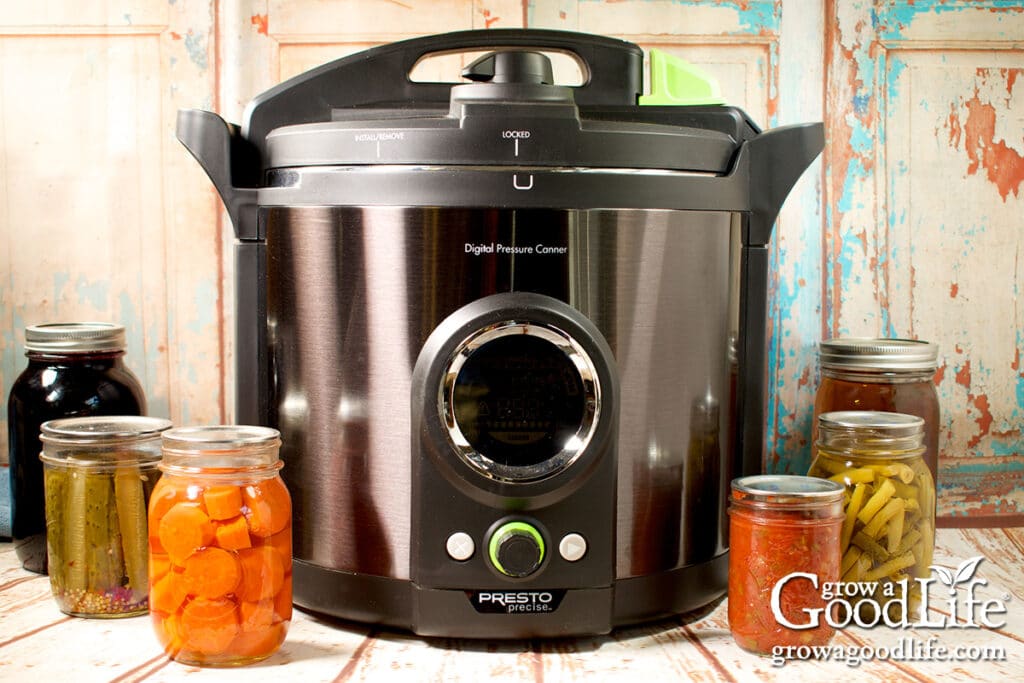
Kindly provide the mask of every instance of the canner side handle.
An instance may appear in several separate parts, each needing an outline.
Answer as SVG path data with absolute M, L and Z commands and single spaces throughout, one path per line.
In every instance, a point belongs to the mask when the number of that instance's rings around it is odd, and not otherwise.
M 256 149 L 240 135 L 238 127 L 228 123 L 214 113 L 198 110 L 181 110 L 177 118 L 177 137 L 202 166 L 212 181 L 225 205 L 237 239 L 235 246 L 235 421 L 244 424 L 266 424 L 268 412 L 268 387 L 266 322 L 266 245 L 259 233 L 257 203 L 260 166 Z
M 776 128 L 762 133 L 744 145 L 738 165 L 745 167 L 749 183 L 750 210 L 742 247 L 741 266 L 740 333 L 737 352 L 742 374 L 738 389 L 740 469 L 737 476 L 763 473 L 765 466 L 767 365 L 767 286 L 770 256 L 768 246 L 775 220 L 786 198 L 800 177 L 824 148 L 824 128 L 822 123 L 809 123 Z

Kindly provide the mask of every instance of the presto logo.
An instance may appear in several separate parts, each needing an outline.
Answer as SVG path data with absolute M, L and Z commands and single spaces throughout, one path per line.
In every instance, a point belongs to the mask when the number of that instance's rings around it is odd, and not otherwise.
M 466 591 L 467 596 L 478 613 L 503 613 L 507 614 L 524 613 L 550 613 L 556 611 L 566 593 L 565 589 L 559 590 L 494 591 Z

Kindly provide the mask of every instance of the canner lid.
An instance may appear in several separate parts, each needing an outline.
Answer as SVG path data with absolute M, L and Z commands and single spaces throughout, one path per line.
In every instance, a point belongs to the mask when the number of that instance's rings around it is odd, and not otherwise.
M 722 105 L 716 89 L 695 67 L 664 53 L 653 52 L 650 95 L 642 95 L 642 52 L 637 46 L 620 40 L 555 31 L 488 31 L 497 47 L 464 69 L 465 83 L 413 83 L 407 71 L 429 46 L 419 39 L 376 48 L 329 63 L 286 82 L 256 98 L 249 108 L 242 135 L 259 147 L 264 169 L 338 165 L 432 165 L 638 169 L 727 174 L 742 143 L 761 132 L 741 110 Z M 541 50 L 564 51 L 578 55 L 585 81 L 579 88 L 552 84 L 550 60 Z M 440 48 L 459 47 L 461 33 L 438 36 Z

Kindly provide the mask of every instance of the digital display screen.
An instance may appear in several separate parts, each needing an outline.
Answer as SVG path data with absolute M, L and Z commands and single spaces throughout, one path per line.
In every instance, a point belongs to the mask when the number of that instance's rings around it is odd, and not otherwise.
M 497 338 L 479 347 L 466 359 L 455 380 L 453 392 L 453 406 L 455 419 L 463 435 L 475 450 L 494 462 L 509 466 L 529 466 L 541 463 L 562 451 L 566 443 L 580 428 L 586 414 L 586 401 L 582 378 L 569 357 L 552 343 L 530 335 L 520 334 Z

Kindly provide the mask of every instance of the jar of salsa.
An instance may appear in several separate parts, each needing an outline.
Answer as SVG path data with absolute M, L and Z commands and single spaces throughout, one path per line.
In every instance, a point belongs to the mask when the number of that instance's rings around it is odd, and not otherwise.
M 890 601 L 902 601 L 904 589 L 909 591 L 904 604 L 914 613 L 920 600 L 920 585 L 912 579 L 929 577 L 934 544 L 935 517 L 935 490 L 930 471 L 923 461 L 924 420 L 918 416 L 878 411 L 842 411 L 822 414 L 818 419 L 819 435 L 816 454 L 808 474 L 842 484 L 846 488 L 840 544 L 842 556 L 840 571 L 844 582 L 867 582 L 874 586 L 873 600 L 870 610 L 886 609 L 893 620 L 902 615 L 902 602 L 893 610 L 887 606 Z M 877 618 L 871 613 L 866 618 Z
M 729 510 L 730 524 L 730 546 L 728 592 L 728 620 L 734 640 L 743 649 L 759 654 L 771 654 L 774 647 L 825 645 L 835 632 L 824 617 L 825 601 L 821 596 L 822 583 L 838 581 L 840 574 L 840 533 L 842 522 L 843 486 L 835 482 L 796 475 L 754 475 L 733 480 Z M 813 574 L 816 582 L 805 577 L 786 578 L 795 573 Z
M 821 381 L 815 398 L 812 445 L 818 442 L 818 416 L 827 412 L 855 410 L 897 412 L 918 416 L 924 420 L 924 461 L 931 473 L 933 481 L 938 480 L 939 401 L 934 379 L 937 366 L 938 346 L 931 342 L 903 339 L 872 339 L 852 338 L 823 341 L 820 346 Z
M 161 451 L 160 433 L 172 426 L 167 419 L 132 416 L 95 416 L 47 421 L 41 426 L 43 450 L 39 457 L 43 464 L 50 586 L 60 611 L 73 616 L 108 618 L 140 615 L 148 612 L 147 504 L 160 475 L 157 469 Z
M 171 429 L 163 435 L 162 475 L 149 506 L 150 611 L 156 634 L 166 653 L 174 660 L 188 664 L 208 666 L 238 666 L 261 660 L 276 652 L 285 639 L 292 612 L 292 541 L 290 496 L 279 474 L 279 432 L 268 427 L 217 426 Z
M 55 323 L 31 326 L 25 330 L 27 367 L 12 385 L 8 401 L 8 441 L 11 482 L 11 531 L 16 553 L 24 568 L 39 573 L 47 572 L 43 469 L 40 459 L 40 427 L 44 421 L 65 417 L 81 417 L 93 415 L 145 415 L 146 409 L 144 394 L 138 380 L 123 362 L 126 345 L 124 327 L 116 324 L 90 322 L 86 323 Z

